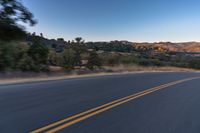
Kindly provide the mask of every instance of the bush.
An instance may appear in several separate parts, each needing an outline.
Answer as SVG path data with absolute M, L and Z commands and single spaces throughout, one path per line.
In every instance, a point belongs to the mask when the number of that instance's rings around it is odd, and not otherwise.
M 95 67 L 100 68 L 102 64 L 101 61 L 101 60 L 98 55 L 94 50 L 93 52 L 91 52 L 88 58 L 87 68 L 91 69 L 89 70 L 94 70 Z
M 30 57 L 26 54 L 22 56 L 24 57 L 21 58 L 21 60 L 19 60 L 19 62 L 17 66 L 19 70 L 24 71 L 41 71 L 38 69 L 38 65 L 37 67 L 34 62 L 31 58 L 32 57 Z
M 149 60 L 147 59 L 140 59 L 138 62 L 139 65 L 144 66 L 150 66 L 151 64 Z
M 140 59 L 138 62 L 139 65 L 144 66 L 164 66 L 164 62 L 160 61 L 157 59 Z
M 164 62 L 161 61 L 157 59 L 153 59 L 155 60 L 151 60 L 151 65 L 156 66 L 164 66 Z
M 115 54 L 105 53 L 101 54 L 100 53 L 99 58 L 103 61 L 101 62 L 105 65 L 114 65 L 119 64 L 119 56 Z
M 37 41 L 33 43 L 30 47 L 28 51 L 28 55 L 34 60 L 35 64 L 47 64 L 48 59 L 48 55 L 49 51 L 47 47 L 39 42 L 40 41 Z
M 119 57 L 119 62 L 122 64 L 132 64 L 137 63 L 137 59 L 138 60 L 134 55 L 123 55 Z
M 188 63 L 188 67 L 196 69 L 200 69 L 200 58 L 193 58 L 195 59 L 191 59 Z
M 63 65 L 65 68 L 71 70 L 69 69 L 74 69 L 74 67 L 76 64 L 76 58 L 77 60 L 76 56 L 76 52 L 72 49 L 66 49 L 62 54 L 63 61 Z
M 18 66 L 17 68 L 20 59 L 24 57 L 22 56 L 28 51 L 29 47 L 27 44 L 25 44 L 17 42 L 0 42 L 0 71 L 13 70 L 18 69 Z
M 58 53 L 54 51 L 50 51 L 49 56 L 49 61 L 50 65 L 57 66 L 63 66 L 64 60 L 61 53 Z
M 47 48 L 43 45 L 39 43 L 35 43 L 29 47 L 30 46 L 25 43 L 13 42 L 0 42 L 0 71 L 20 70 L 25 71 L 33 71 L 37 72 L 42 71 L 47 71 L 48 69 L 48 63 L 47 65 L 48 57 L 48 48 Z
M 4 70 L 8 69 L 13 66 L 12 64 L 14 60 L 14 54 L 13 56 L 14 51 L 12 46 L 11 44 L 7 44 L 3 42 L 1 42 L 0 45 L 0 71 L 6 71 Z

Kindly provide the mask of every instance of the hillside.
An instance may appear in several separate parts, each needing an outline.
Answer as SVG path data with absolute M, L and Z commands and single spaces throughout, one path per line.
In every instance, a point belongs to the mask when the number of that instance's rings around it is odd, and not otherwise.
M 175 52 L 180 52 L 199 53 L 200 51 L 200 43 L 198 42 L 190 42 L 178 43 L 164 42 L 161 42 L 157 43 L 135 43 L 134 46 L 135 47 L 137 48 L 135 49 L 139 48 L 148 49 L 152 49 L 162 52 L 166 51 Z

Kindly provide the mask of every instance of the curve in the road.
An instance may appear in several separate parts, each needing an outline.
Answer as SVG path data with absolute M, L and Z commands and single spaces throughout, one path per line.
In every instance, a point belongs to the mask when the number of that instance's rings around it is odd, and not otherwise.
M 75 115 L 59 121 L 43 127 L 35 130 L 30 133 L 38 133 L 43 132 L 50 133 L 54 133 L 70 126 L 77 123 L 82 121 L 88 118 L 98 114 L 106 111 L 113 108 L 128 102 L 141 97 L 149 94 L 166 88 L 171 86 L 185 82 L 196 79 L 199 79 L 200 77 L 190 77 L 192 78 L 188 78 L 172 82 L 159 86 L 152 88 L 146 90 L 141 92 L 124 97 L 108 103 L 95 108 L 89 110 Z

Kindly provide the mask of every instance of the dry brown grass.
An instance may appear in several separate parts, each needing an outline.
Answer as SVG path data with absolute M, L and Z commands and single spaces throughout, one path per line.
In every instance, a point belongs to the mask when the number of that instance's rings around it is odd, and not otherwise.
M 117 66 L 105 66 L 104 68 L 108 70 L 110 70 L 114 72 L 121 72 L 125 71 L 130 72 L 136 72 L 140 71 L 141 73 L 141 71 L 148 72 L 154 72 L 158 71 L 159 73 L 159 71 L 163 72 L 161 71 L 174 72 L 198 72 L 197 70 L 186 68 L 181 68 L 168 66 L 160 67 L 152 66 L 144 67 L 146 66 L 130 65 L 119 65 Z
M 42 81 L 46 81 L 57 80 L 74 78 L 87 77 L 93 77 L 107 75 L 114 75 L 132 73 L 136 73 L 153 72 L 200 72 L 200 71 L 199 71 L 192 69 L 183 68 L 171 67 L 146 67 L 134 65 L 120 65 L 116 66 L 104 66 L 105 72 L 96 73 L 92 73 L 88 74 L 78 75 L 77 73 L 65 74 L 57 75 L 53 76 L 43 75 L 31 77 L 26 77 L 19 78 L 21 77 L 11 78 L 1 78 L 0 80 L 0 84 L 9 84 L 20 83 L 31 82 Z M 59 70 L 60 72 L 60 67 Z

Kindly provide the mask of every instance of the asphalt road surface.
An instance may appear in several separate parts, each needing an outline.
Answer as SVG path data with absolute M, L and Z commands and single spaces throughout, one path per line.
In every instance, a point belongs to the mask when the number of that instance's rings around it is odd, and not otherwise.
M 200 133 L 200 77 L 200 73 L 152 73 L 130 74 L 84 78 L 71 79 L 30 83 L 25 83 L 0 86 L 0 133 L 29 133 L 27 132 L 38 133 L 43 132 L 52 133 L 56 132 L 63 133 Z

